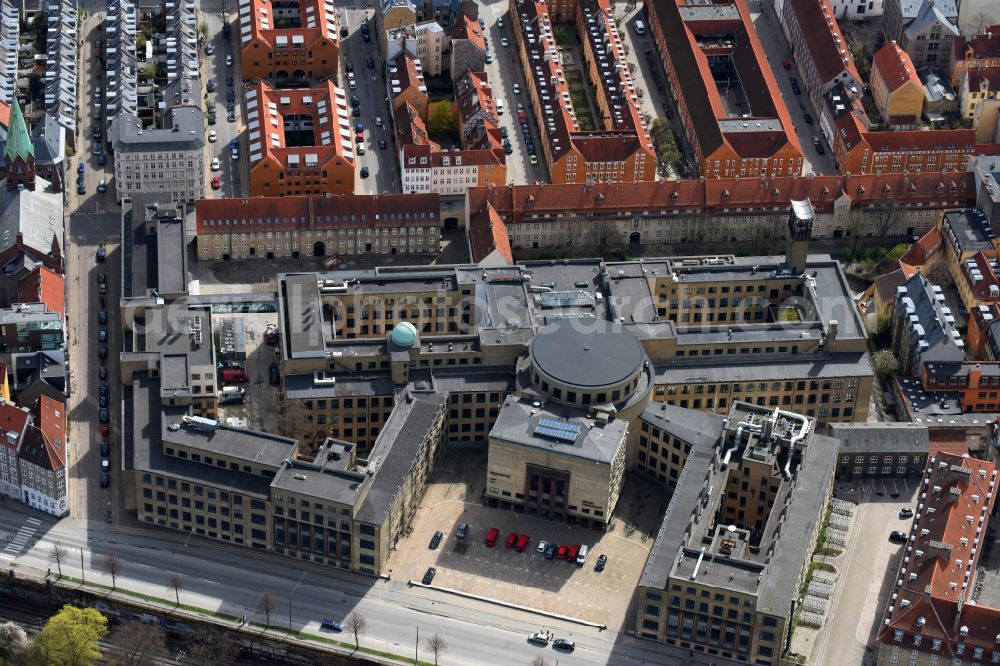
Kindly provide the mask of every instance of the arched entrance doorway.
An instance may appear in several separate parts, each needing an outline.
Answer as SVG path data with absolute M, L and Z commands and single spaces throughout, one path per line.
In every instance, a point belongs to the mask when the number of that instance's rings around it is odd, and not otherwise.
M 325 246 L 323 242 L 316 242 L 313 249 L 315 257 L 320 257 L 325 256 Z
M 630 245 L 637 246 L 641 244 L 641 236 L 640 232 L 633 232 L 630 234 L 629 241 Z

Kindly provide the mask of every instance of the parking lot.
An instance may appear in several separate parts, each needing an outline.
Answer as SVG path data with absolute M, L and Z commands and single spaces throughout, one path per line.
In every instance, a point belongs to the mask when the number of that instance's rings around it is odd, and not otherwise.
M 818 630 L 797 626 L 793 636 L 793 651 L 809 657 L 808 663 L 824 664 L 841 663 L 861 664 L 865 661 L 867 646 L 871 644 L 878 620 L 895 577 L 904 546 L 888 540 L 889 533 L 894 530 L 908 531 L 913 519 L 901 519 L 898 514 L 902 508 L 914 508 L 919 482 L 917 478 L 894 479 L 888 478 L 838 482 L 834 492 L 835 497 L 856 504 L 856 509 L 842 554 L 835 557 L 817 556 L 814 561 L 831 564 L 838 570 L 832 596 L 826 607 L 825 624 Z
M 229 418 L 245 419 L 248 428 L 273 432 L 281 432 L 276 423 L 276 407 L 280 400 L 280 386 L 273 386 L 269 380 L 270 365 L 278 360 L 273 347 L 264 343 L 264 334 L 268 323 L 277 324 L 277 313 L 243 313 L 236 315 L 213 316 L 213 331 L 219 331 L 225 321 L 237 318 L 243 320 L 246 349 L 246 358 L 240 361 L 248 377 L 248 382 L 238 385 L 245 389 L 243 404 L 219 405 L 219 420 L 225 424 Z
M 203 12 L 200 19 L 208 25 L 207 41 L 202 48 L 202 84 L 205 90 L 205 101 L 216 111 L 216 124 L 206 126 L 206 198 L 245 197 L 248 192 L 248 154 L 246 142 L 242 140 L 245 119 L 243 113 L 243 97 L 245 89 L 242 84 L 238 43 L 224 34 L 222 21 L 218 13 Z M 227 93 L 230 89 L 235 97 L 235 121 L 228 120 L 227 105 Z M 241 159 L 232 160 L 229 142 L 235 138 L 240 142 L 239 154 Z M 221 189 L 211 190 L 210 183 L 216 175 L 220 179 Z M 213 159 L 219 159 L 219 170 L 212 171 L 211 164 Z M 233 21 L 233 34 L 238 36 L 239 26 L 238 21 Z M 233 55 L 233 66 L 226 66 L 226 55 Z M 209 141 L 209 135 L 213 130 L 216 134 L 216 142 Z M 205 53 L 205 48 L 210 44 L 214 52 L 210 55 Z M 207 92 L 210 81 L 214 87 L 214 92 Z M 233 86 L 226 85 L 231 78 Z
M 663 490 L 629 476 L 611 528 L 607 533 L 525 514 L 483 506 L 481 499 L 485 477 L 486 453 L 466 448 L 446 452 L 443 465 L 434 471 L 408 537 L 401 541 L 388 566 L 393 578 L 419 582 L 430 565 L 438 570 L 432 584 L 606 625 L 613 632 L 629 622 L 632 596 L 621 591 L 634 589 L 645 564 L 668 499 Z M 590 550 L 583 566 L 557 559 L 547 560 L 537 549 L 540 540 L 562 544 L 587 544 Z M 504 546 L 508 533 L 528 534 L 531 540 L 523 553 Z M 484 544 L 489 529 L 495 527 L 502 533 L 494 548 Z M 468 533 L 463 541 L 455 537 L 455 527 L 462 522 L 469 523 Z M 436 530 L 446 535 L 437 549 L 429 549 L 429 543 Z M 593 568 L 600 554 L 609 557 L 604 572 L 596 572 Z

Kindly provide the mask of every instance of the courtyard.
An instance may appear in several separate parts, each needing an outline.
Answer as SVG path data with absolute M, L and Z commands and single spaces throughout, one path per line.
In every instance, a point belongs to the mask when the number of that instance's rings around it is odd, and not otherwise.
M 482 450 L 465 446 L 446 450 L 431 477 L 408 536 L 399 543 L 387 566 L 393 578 L 419 582 L 429 566 L 438 569 L 432 585 L 604 625 L 614 632 L 630 624 L 632 596 L 621 591 L 635 589 L 669 499 L 665 489 L 629 474 L 608 532 L 571 525 L 516 511 L 485 507 L 482 497 L 485 481 L 486 460 L 485 445 Z M 584 566 L 556 559 L 548 560 L 537 549 L 540 540 L 558 544 L 586 544 L 590 550 Z M 528 534 L 531 540 L 523 553 L 505 547 L 506 536 L 511 533 Z M 487 532 L 495 526 L 502 533 L 494 548 L 484 545 Z M 427 546 L 436 530 L 445 533 L 439 548 L 432 550 Z M 601 553 L 609 558 L 604 572 L 594 571 L 594 564 Z M 465 539 L 455 537 L 456 526 L 463 521 L 469 525 Z

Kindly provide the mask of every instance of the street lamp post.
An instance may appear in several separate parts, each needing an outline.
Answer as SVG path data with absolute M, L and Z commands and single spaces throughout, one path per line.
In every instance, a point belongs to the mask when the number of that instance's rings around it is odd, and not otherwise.
M 289 601 L 288 605 L 289 609 L 289 620 L 288 627 L 290 633 L 292 630 L 292 597 L 297 589 L 301 584 L 307 572 L 304 570 L 299 580 L 296 584 L 292 589 L 289 595 Z
M 81 565 L 81 576 L 82 584 L 85 584 L 85 579 L 84 558 L 84 554 L 82 546 L 80 549 Z

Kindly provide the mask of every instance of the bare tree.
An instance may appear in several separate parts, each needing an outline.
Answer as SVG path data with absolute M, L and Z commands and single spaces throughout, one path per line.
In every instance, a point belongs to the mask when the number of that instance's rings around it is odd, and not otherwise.
M 222 628 L 212 625 L 200 625 L 187 639 L 186 645 L 187 649 L 187 657 L 184 663 L 192 663 L 198 666 L 227 666 L 231 663 L 232 639 L 229 633 Z
M 52 546 L 49 555 L 50 562 L 56 564 L 59 577 L 62 578 L 61 565 L 62 561 L 68 556 L 68 550 L 57 540 Z
M 116 581 L 117 577 L 122 571 L 124 567 L 124 561 L 115 553 L 109 553 L 104 557 L 103 566 L 105 571 L 112 576 L 113 584 L 111 589 L 116 589 Z
M 0 663 L 19 664 L 24 662 L 31 647 L 31 642 L 22 626 L 14 622 L 9 621 L 0 624 Z
M 261 595 L 258 601 L 257 608 L 259 611 L 265 614 L 266 627 L 270 627 L 270 615 L 279 607 L 279 600 L 273 593 L 268 590 L 264 590 Z
M 359 648 L 359 634 L 363 634 L 367 627 L 367 621 L 362 615 L 355 611 L 349 614 L 345 620 L 344 624 L 348 629 L 354 633 L 356 648 Z
M 898 223 L 901 217 L 900 208 L 895 205 L 886 205 L 877 207 L 866 211 L 872 221 L 876 238 L 883 238 L 887 236 Z
M 122 649 L 122 666 L 142 666 L 155 663 L 156 658 L 165 646 L 165 634 L 161 626 L 154 624 L 146 624 L 137 620 L 127 620 L 119 626 L 115 632 L 116 642 Z
M 624 245 L 620 233 L 614 220 L 606 218 L 589 221 L 587 231 L 587 245 L 591 256 L 602 257 L 618 256 L 623 254 Z
M 945 262 L 943 261 L 936 261 L 924 270 L 924 274 L 928 281 L 935 285 L 939 286 L 943 288 L 947 288 L 954 285 L 954 280 Z
M 436 633 L 427 640 L 426 643 L 427 649 L 433 653 L 435 666 L 437 666 L 439 655 L 445 651 L 448 646 L 447 642 L 438 634 Z
M 531 666 L 548 666 L 548 662 L 542 655 L 536 655 L 531 662 Z
M 175 598 L 177 606 L 179 606 L 179 592 L 184 585 L 186 579 L 184 575 L 175 572 L 171 572 L 169 577 L 168 588 L 175 592 Z

